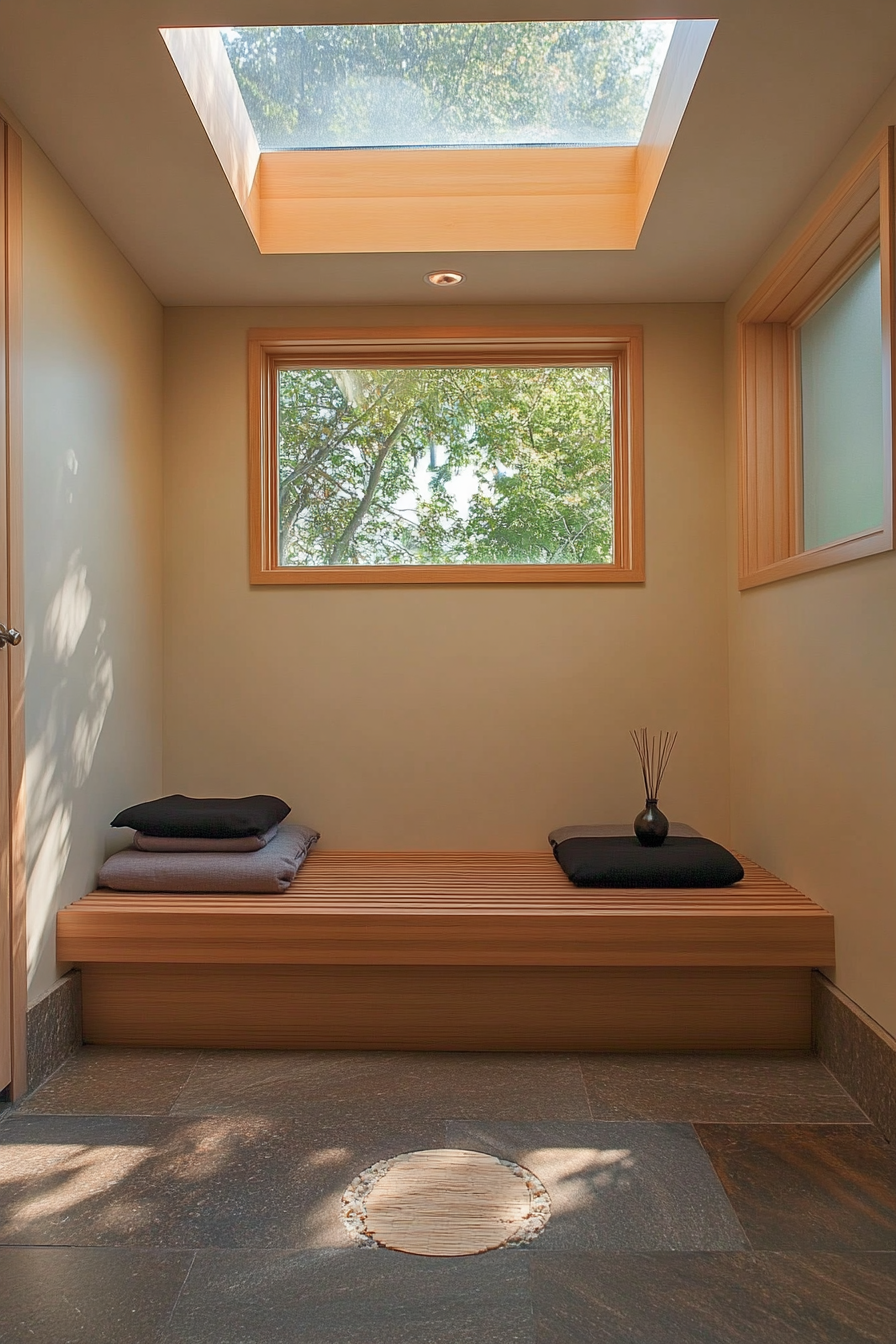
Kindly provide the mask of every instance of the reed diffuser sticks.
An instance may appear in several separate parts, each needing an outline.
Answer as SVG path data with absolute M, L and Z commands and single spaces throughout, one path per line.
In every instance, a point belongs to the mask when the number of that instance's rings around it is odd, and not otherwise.
M 645 796 L 648 801 L 656 802 L 663 777 L 677 739 L 678 733 L 665 731 L 649 736 L 646 727 L 639 730 L 629 730 L 639 756 L 645 788 Z

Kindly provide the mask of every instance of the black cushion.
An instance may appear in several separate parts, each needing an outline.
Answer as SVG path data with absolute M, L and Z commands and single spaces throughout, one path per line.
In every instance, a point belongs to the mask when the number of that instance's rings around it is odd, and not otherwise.
M 283 800 L 266 794 L 240 798 L 192 798 L 181 795 L 172 795 L 128 808 L 118 814 L 110 824 L 114 827 L 129 827 L 151 836 L 224 839 L 263 835 L 287 816 L 291 809 Z
M 643 847 L 634 835 L 622 837 L 580 837 L 564 840 L 554 846 L 555 857 L 572 882 L 583 887 L 630 888 L 724 887 L 744 878 L 744 870 L 736 858 L 720 845 L 703 838 L 670 837 L 659 847 Z

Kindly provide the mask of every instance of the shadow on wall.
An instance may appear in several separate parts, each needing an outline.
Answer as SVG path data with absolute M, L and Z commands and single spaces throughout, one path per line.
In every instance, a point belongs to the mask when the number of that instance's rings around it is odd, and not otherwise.
M 29 716 L 26 750 L 26 780 L 28 820 L 27 884 L 28 888 L 28 962 L 30 971 L 54 940 L 54 915 L 59 890 L 70 858 L 77 820 L 79 792 L 88 780 L 114 692 L 113 661 L 105 645 L 106 621 L 96 611 L 87 569 L 80 547 L 69 556 L 62 580 L 46 608 L 42 632 L 35 628 L 30 637 L 25 679 L 41 665 L 35 694 L 39 697 L 40 715 L 37 723 Z M 76 475 L 78 460 L 71 449 L 65 457 L 66 476 Z

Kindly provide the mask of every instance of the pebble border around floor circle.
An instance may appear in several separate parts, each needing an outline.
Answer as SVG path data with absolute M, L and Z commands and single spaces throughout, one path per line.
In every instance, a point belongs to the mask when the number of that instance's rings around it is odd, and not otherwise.
M 551 1215 L 551 1201 L 547 1189 L 533 1172 L 513 1161 L 470 1150 L 434 1149 L 399 1154 L 371 1165 L 355 1177 L 342 1196 L 342 1219 L 354 1243 L 363 1247 L 389 1249 L 415 1255 L 442 1257 L 472 1255 L 503 1247 L 519 1247 L 531 1243 L 543 1231 Z M 393 1175 L 431 1178 L 432 1207 L 417 1210 L 407 1234 L 387 1234 L 370 1227 L 369 1199 Z M 472 1197 L 467 1208 L 450 1198 L 440 1203 L 441 1195 L 457 1194 L 457 1178 L 465 1173 L 474 1182 L 481 1177 L 504 1186 L 512 1194 L 512 1181 L 504 1182 L 502 1172 L 522 1182 L 519 1211 L 509 1222 L 499 1202 L 491 1219 L 487 1197 L 483 1209 Z

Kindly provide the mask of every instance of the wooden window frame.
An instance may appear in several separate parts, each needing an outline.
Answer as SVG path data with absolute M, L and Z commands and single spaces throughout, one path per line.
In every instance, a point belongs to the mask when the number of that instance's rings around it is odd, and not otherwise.
M 894 129 L 890 127 L 879 135 L 737 315 L 737 340 L 739 383 L 739 585 L 741 590 L 894 549 L 894 452 L 896 417 L 894 363 L 896 332 L 894 325 Z M 882 355 L 884 398 L 884 518 L 881 526 L 808 550 L 804 549 L 799 334 L 801 326 L 847 281 L 879 246 L 881 259 Z
M 642 328 L 630 327 L 495 328 L 281 329 L 254 329 L 249 332 L 249 426 L 250 582 L 263 585 L 408 585 L 639 583 L 644 580 L 643 419 Z M 279 515 L 277 416 L 277 374 L 283 367 L 423 367 L 435 364 L 470 366 L 507 365 L 610 365 L 613 369 L 614 561 L 609 564 L 351 565 L 282 566 L 279 562 Z

